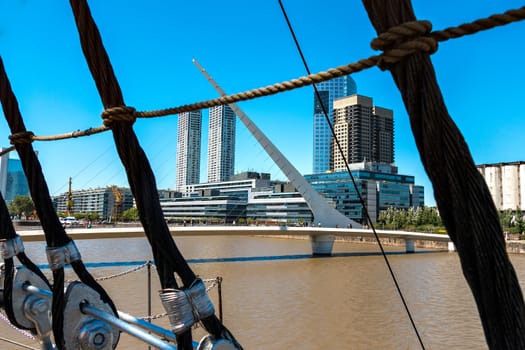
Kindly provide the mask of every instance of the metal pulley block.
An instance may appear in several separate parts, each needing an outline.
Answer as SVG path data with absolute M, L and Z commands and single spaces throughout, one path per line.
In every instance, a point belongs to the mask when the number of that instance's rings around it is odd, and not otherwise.
M 110 327 L 107 323 L 85 314 L 81 310 L 81 305 L 86 303 L 117 317 L 110 306 L 101 300 L 100 295 L 90 287 L 80 282 L 73 282 L 67 288 L 65 294 L 64 323 L 64 337 L 65 349 L 70 350 L 75 350 L 79 349 L 86 350 L 107 350 L 116 348 L 119 340 L 120 330 Z
M 226 339 L 220 339 L 216 340 L 212 335 L 207 335 L 200 341 L 197 350 L 238 350 L 238 347 L 235 346 L 234 343 Z
M 41 290 L 51 294 L 50 288 L 45 281 L 26 267 L 21 266 L 15 269 L 12 294 L 12 307 L 15 319 L 18 324 L 28 329 L 36 328 L 38 332 L 39 329 L 46 330 L 51 328 L 51 307 L 49 298 L 42 295 L 36 295 L 25 288 L 29 285 L 33 286 Z

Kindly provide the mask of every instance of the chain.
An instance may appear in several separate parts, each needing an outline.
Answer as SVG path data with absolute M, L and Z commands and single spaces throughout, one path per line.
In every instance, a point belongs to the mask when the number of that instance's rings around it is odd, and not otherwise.
M 141 265 L 125 271 L 111 275 L 106 276 L 97 278 L 94 280 L 98 281 L 102 281 L 111 279 L 119 277 L 138 271 L 147 267 L 148 263 L 147 261 L 145 264 Z M 66 280 L 67 283 L 70 283 L 74 281 L 75 280 Z
M 26 337 L 30 339 L 35 340 L 35 338 L 30 332 L 23 330 L 20 329 L 14 326 L 4 314 L 0 312 L 0 319 L 1 319 L 12 328 L 20 333 Z

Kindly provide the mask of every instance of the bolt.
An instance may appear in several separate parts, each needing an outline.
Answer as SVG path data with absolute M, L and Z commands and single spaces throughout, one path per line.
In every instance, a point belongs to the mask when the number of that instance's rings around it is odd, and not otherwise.
M 106 324 L 98 320 L 92 320 L 84 324 L 80 331 L 79 340 L 81 344 L 81 349 L 97 350 L 109 348 L 107 347 L 111 345 L 112 341 L 112 337 L 111 328 Z
M 93 337 L 93 343 L 96 347 L 100 347 L 103 345 L 104 345 L 106 338 L 104 334 L 99 332 L 97 332 Z
M 33 302 L 30 307 L 30 310 L 33 315 L 37 315 L 48 311 L 49 309 L 49 307 L 48 302 L 42 299 L 39 298 L 34 301 Z

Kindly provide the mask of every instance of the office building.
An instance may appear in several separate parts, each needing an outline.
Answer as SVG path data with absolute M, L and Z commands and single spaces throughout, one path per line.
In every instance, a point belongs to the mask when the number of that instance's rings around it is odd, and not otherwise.
M 525 210 L 525 161 L 512 162 L 488 164 L 482 164 L 477 166 L 477 168 L 486 181 L 488 187 L 495 205 L 498 210 L 517 210 L 515 209 Z
M 208 196 L 189 197 L 179 198 L 161 199 L 160 203 L 165 219 L 169 222 L 183 222 L 188 224 L 200 222 L 209 223 L 228 223 L 239 222 L 240 219 L 245 217 L 246 205 L 246 201 L 230 195 L 212 195 Z
M 23 170 L 21 160 L 19 159 L 10 158 L 8 153 L 0 157 L 0 191 L 4 199 L 7 204 L 11 203 L 16 196 L 30 196 L 30 194 L 27 179 Z M 1 152 L 4 148 L 0 148 Z
M 76 213 L 91 213 L 98 214 L 99 219 L 113 220 L 118 219 L 124 211 L 133 207 L 133 197 L 130 189 L 113 186 L 109 187 L 72 191 L 73 206 L 71 211 L 73 216 Z M 57 212 L 64 213 L 67 211 L 67 205 L 68 193 L 64 193 L 60 195 L 52 198 Z
M 387 163 L 394 163 L 394 135 L 393 114 L 392 110 L 375 106 L 371 98 L 355 94 L 351 96 L 336 99 L 333 104 L 334 110 L 334 130 L 342 150 L 342 155 L 335 141 L 332 146 L 333 162 L 333 171 L 339 171 L 347 169 L 345 161 L 349 163 L 370 162 Z
M 214 194 L 233 196 L 246 200 L 248 199 L 248 193 L 262 188 L 267 189 L 271 187 L 270 174 L 265 173 L 247 172 L 242 172 L 231 177 L 230 181 L 212 182 L 187 185 L 181 191 L 183 197 L 208 196 Z
M 229 106 L 224 105 L 210 108 L 209 111 L 208 150 L 208 169 L 207 182 L 216 182 L 227 181 L 234 174 L 235 156 L 235 139 L 236 121 L 235 114 Z
M 163 196 L 160 201 L 164 216 L 168 221 L 188 224 L 200 222 L 215 223 L 241 223 L 246 221 L 249 223 L 294 224 L 298 225 L 312 222 L 312 214 L 305 200 L 293 187 L 286 183 L 270 181 L 270 174 L 250 172 L 244 172 L 231 177 L 231 181 L 187 185 L 181 197 L 177 196 Z
M 177 144 L 176 157 L 176 189 L 179 190 L 186 185 L 192 184 L 200 182 L 200 160 L 201 144 L 202 122 L 202 115 L 200 110 L 198 111 L 187 112 L 179 114 L 178 119 Z
M 313 215 L 308 205 L 302 196 L 297 192 L 285 192 L 263 191 L 261 192 L 251 192 L 246 207 L 246 217 L 248 222 L 273 223 L 292 224 L 301 226 L 310 224 L 313 220 Z
M 424 205 L 424 187 L 416 185 L 414 176 L 397 174 L 397 167 L 385 163 L 363 162 L 350 165 L 351 171 L 361 195 L 364 201 L 371 219 L 375 224 L 380 211 L 385 210 L 391 207 L 401 209 L 416 208 Z M 350 176 L 347 171 L 329 173 L 304 175 L 308 182 L 324 197 L 334 205 L 336 209 L 346 216 L 365 225 L 365 214 L 357 193 Z
M 356 84 L 351 76 L 343 76 L 320 83 L 316 85 L 320 98 L 314 93 L 313 137 L 313 173 L 321 173 L 332 169 L 332 161 L 331 157 L 332 153 L 332 133 L 324 113 L 322 105 L 328 115 L 331 124 L 333 121 L 333 102 L 335 99 L 356 94 L 357 90 Z

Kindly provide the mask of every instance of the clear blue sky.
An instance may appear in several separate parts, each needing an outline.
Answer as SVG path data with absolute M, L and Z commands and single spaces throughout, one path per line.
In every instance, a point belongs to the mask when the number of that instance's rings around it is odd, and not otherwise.
M 144 110 L 175 106 L 215 98 L 216 94 L 190 61 L 195 57 L 229 94 L 302 76 L 305 72 L 276 0 L 254 1 L 173 1 L 97 0 L 89 2 L 128 105 Z M 102 106 L 82 53 L 68 1 L 50 1 L 13 0 L 0 2 L 0 51 L 28 129 L 39 135 L 52 135 L 101 125 Z M 523 106 L 525 90 L 525 21 L 469 37 L 443 43 L 432 59 L 450 113 L 466 138 L 476 164 L 525 160 L 525 114 Z M 283 0 L 312 72 L 317 72 L 375 54 L 368 44 L 375 35 L 361 2 L 341 0 Z M 35 143 L 52 196 L 65 192 L 69 176 L 73 177 L 73 189 L 79 189 L 110 185 L 129 186 L 115 149 L 111 133 L 107 132 L 79 139 Z M 312 172 L 312 87 L 297 90 L 239 104 L 243 109 L 304 175 Z M 422 167 L 402 101 L 389 73 L 374 69 L 354 75 L 360 94 L 373 98 L 376 105 L 395 110 L 395 157 L 400 173 L 415 175 L 417 184 L 425 186 L 427 205 L 435 205 L 431 185 Z M 137 121 L 134 128 L 154 170 L 159 188 L 173 188 L 175 182 L 176 116 Z M 435 29 L 443 29 L 524 5 L 519 1 L 470 0 L 466 1 L 439 1 L 413 0 L 416 17 L 432 21 Z M 283 175 L 240 123 L 237 133 L 236 172 L 251 170 L 273 173 L 275 178 L 285 179 Z M 8 146 L 9 127 L 1 119 L 0 124 L 0 145 Z M 204 131 L 201 179 L 206 177 L 206 135 Z M 207 127 L 207 111 L 203 123 Z

